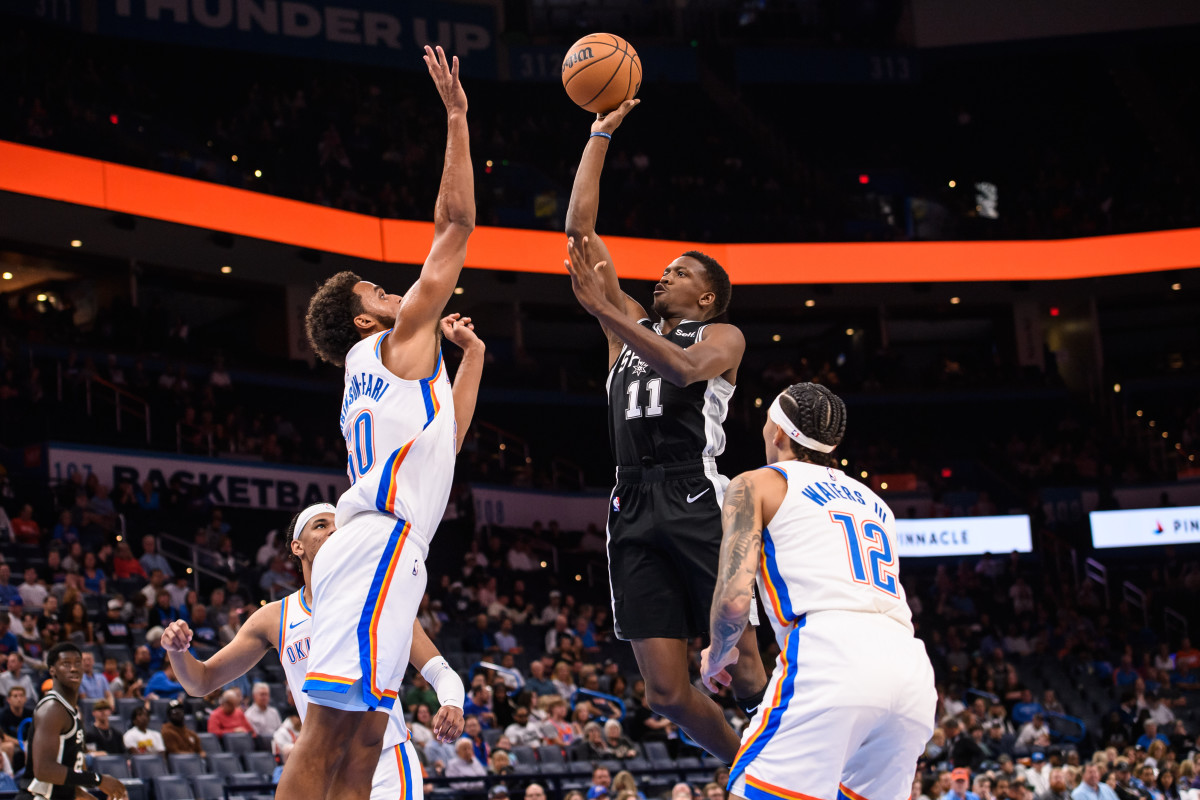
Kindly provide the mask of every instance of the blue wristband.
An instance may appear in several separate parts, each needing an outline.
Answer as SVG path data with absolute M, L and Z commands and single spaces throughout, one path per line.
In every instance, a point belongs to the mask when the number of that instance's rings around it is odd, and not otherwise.
M 589 138 L 596 137 L 602 137 L 606 139 L 611 140 L 612 138 L 611 134 L 604 132 L 592 132 Z

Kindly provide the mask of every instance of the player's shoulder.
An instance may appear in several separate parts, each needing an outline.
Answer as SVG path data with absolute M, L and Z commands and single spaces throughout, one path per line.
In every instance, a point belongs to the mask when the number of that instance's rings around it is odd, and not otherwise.
M 745 346 L 745 336 L 738 327 L 728 322 L 700 322 L 697 328 L 697 340 L 710 341 L 718 341 Z
M 282 599 L 270 602 L 254 610 L 243 624 L 243 628 L 248 629 L 252 634 L 263 637 L 269 641 L 273 642 L 283 613 L 284 604 L 293 596 L 289 594 Z

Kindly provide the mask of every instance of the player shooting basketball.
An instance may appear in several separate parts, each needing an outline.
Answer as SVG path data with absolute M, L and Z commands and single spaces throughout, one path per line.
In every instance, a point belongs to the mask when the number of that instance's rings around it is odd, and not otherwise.
M 666 267 L 652 297 L 655 321 L 620 288 L 610 253 L 595 231 L 602 167 L 614 132 L 639 101 L 632 100 L 596 118 L 575 178 L 567 219 L 570 258 L 567 264 L 576 298 L 599 321 L 608 339 L 608 395 L 610 440 L 618 470 L 608 518 L 610 576 L 616 635 L 632 642 L 651 708 L 680 726 L 692 739 L 723 761 L 732 762 L 740 744 L 716 703 L 689 683 L 687 639 L 706 634 L 722 543 L 721 506 L 727 479 L 716 471 L 715 459 L 725 447 L 723 424 L 745 346 L 743 334 L 733 325 L 711 322 L 725 312 L 731 295 L 730 279 L 717 260 L 697 251 L 686 252 Z M 760 703 L 767 680 L 761 659 L 747 656 L 732 667 L 734 696 L 749 714 Z M 749 626 L 740 641 L 740 652 L 758 654 L 755 631 Z

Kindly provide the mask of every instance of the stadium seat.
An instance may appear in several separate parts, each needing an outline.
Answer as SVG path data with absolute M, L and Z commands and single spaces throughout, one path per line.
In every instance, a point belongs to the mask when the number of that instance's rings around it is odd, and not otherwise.
M 640 758 L 631 758 L 623 761 L 623 769 L 633 772 L 650 769 L 652 768 L 652 764 L 648 760 L 638 757 Z
M 225 776 L 225 782 L 227 786 L 251 785 L 262 784 L 264 780 L 263 776 L 257 773 L 249 772 L 236 772 L 229 775 Z
M 214 734 L 203 732 L 199 732 L 197 736 L 201 746 L 205 753 L 209 755 L 222 752 L 221 740 Z
M 544 745 L 537 748 L 538 759 L 542 763 L 564 763 L 566 760 L 561 749 L 555 745 Z
M 230 753 L 237 754 L 243 754 L 255 751 L 255 744 L 254 737 L 249 734 L 241 732 L 232 732 L 223 735 L 223 745 L 225 750 Z
M 618 760 L 603 760 L 596 762 L 595 766 L 599 766 L 607 768 L 612 776 L 623 770 L 622 762 Z
M 494 747 L 499 740 L 504 734 L 504 730 L 497 728 L 494 728 L 483 731 L 485 741 L 489 750 Z
M 187 778 L 206 773 L 204 763 L 198 755 L 194 754 L 177 753 L 168 755 L 168 762 L 171 774 L 179 775 Z
M 548 762 L 538 766 L 535 771 L 543 775 L 551 776 L 554 775 L 565 775 L 569 772 L 567 763 Z
M 194 796 L 192 788 L 183 777 L 172 775 L 162 775 L 155 778 L 153 782 L 154 786 L 155 800 L 193 800 Z
M 523 776 L 531 776 L 539 774 L 539 768 L 537 764 L 529 763 L 517 763 L 512 765 L 514 775 Z
M 224 785 L 221 776 L 209 774 L 200 774 L 192 776 L 191 780 L 196 800 L 224 800 Z
M 152 720 L 165 720 L 172 700 L 168 699 L 150 699 L 150 712 Z
M 652 762 L 672 761 L 672 760 L 664 742 L 658 741 L 649 741 L 644 744 L 645 757 Z
M 102 651 L 104 659 L 111 658 L 115 658 L 119 664 L 133 660 L 132 653 L 128 646 L 119 644 L 105 644 Z
M 273 774 L 276 766 L 276 762 L 274 756 L 269 752 L 257 752 L 242 753 L 242 759 L 246 772 L 253 772 L 268 778 Z
M 121 755 L 106 755 L 94 757 L 94 771 L 111 775 L 116 778 L 121 779 L 125 779 L 132 778 L 125 756 Z
M 223 753 L 219 752 L 209 752 L 208 757 L 208 767 L 210 772 L 219 776 L 223 779 L 230 775 L 241 771 L 242 766 L 237 755 L 229 753 Z
M 130 760 L 134 776 L 148 783 L 160 776 L 168 775 L 166 766 L 161 756 L 156 754 L 148 754 L 144 755 L 132 755 Z
M 537 763 L 537 757 L 536 752 L 531 746 L 521 745 L 513 748 L 511 752 L 511 759 L 516 764 L 527 764 L 531 765 Z
M 131 778 L 124 778 L 120 780 L 128 792 L 128 800 L 151 800 L 149 785 L 139 779 Z

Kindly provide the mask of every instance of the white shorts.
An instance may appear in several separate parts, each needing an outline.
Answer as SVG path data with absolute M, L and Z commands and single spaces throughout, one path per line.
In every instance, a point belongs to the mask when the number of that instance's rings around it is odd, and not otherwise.
M 933 732 L 936 700 L 933 672 L 922 642 L 897 623 L 877 614 L 827 611 L 800 617 L 788 635 L 759 710 L 745 731 L 741 747 L 731 769 L 729 792 L 752 800 L 904 800 L 909 797 L 917 762 Z
M 370 800 L 423 800 L 424 778 L 415 748 L 411 740 L 383 750 L 372 781 Z
M 359 711 L 392 709 L 410 657 L 413 621 L 426 586 L 427 576 L 421 546 L 408 538 L 410 526 L 403 521 L 383 514 L 362 513 L 337 529 L 319 551 L 312 566 L 313 611 L 310 655 L 303 689 L 311 702 L 330 707 Z

